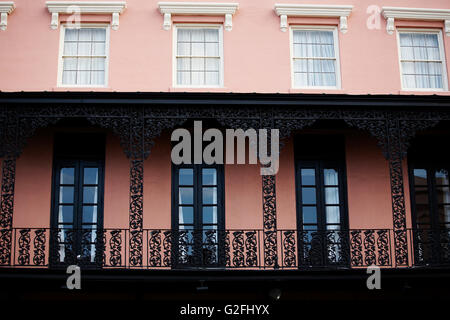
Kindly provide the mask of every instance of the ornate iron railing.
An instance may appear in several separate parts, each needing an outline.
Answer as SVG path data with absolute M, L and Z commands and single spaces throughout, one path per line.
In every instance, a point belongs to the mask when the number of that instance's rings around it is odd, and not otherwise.
M 130 229 L 83 229 L 15 228 L 0 230 L 0 267 L 44 267 L 57 268 L 73 264 L 77 264 L 87 268 L 117 268 L 121 269 L 134 268 L 163 269 L 269 269 L 354 268 L 372 266 L 395 267 L 394 230 L 388 229 L 315 230 L 287 230 L 267 231 L 258 229 L 240 230 L 200 230 L 143 229 L 141 236 L 142 243 L 130 242 Z M 409 243 L 409 249 L 412 259 L 408 265 L 443 265 L 450 264 L 450 229 L 434 230 L 413 230 L 409 229 L 404 231 Z M 265 245 L 274 245 L 265 240 L 276 239 L 276 249 L 270 257 L 266 257 Z M 141 254 L 141 258 L 137 262 L 130 253 L 130 249 Z

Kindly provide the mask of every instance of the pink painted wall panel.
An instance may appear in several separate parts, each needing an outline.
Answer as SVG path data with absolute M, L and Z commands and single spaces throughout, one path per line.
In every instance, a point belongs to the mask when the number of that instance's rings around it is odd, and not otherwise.
M 339 33 L 342 90 L 295 90 L 291 88 L 289 32 L 281 32 L 279 26 L 280 20 L 274 11 L 275 0 L 239 0 L 239 9 L 233 17 L 233 31 L 224 31 L 224 87 L 217 89 L 174 89 L 172 85 L 172 43 L 173 31 L 162 30 L 163 18 L 157 8 L 158 0 L 127 0 L 127 10 L 120 17 L 120 29 L 111 32 L 108 88 L 94 89 L 100 91 L 206 91 L 229 92 L 313 92 L 317 93 L 326 92 L 357 94 L 369 93 L 376 94 L 386 93 L 399 94 L 412 93 L 401 91 L 396 35 L 387 35 L 385 19 L 380 16 L 380 29 L 369 30 L 366 25 L 370 15 L 366 12 L 370 5 L 427 8 L 450 9 L 450 2 L 446 0 L 381 0 L 375 2 L 371 0 L 285 0 L 280 3 L 311 4 L 330 4 L 353 5 L 354 9 L 348 21 L 349 29 L 346 34 Z M 50 15 L 46 9 L 44 0 L 15 0 L 16 9 L 8 18 L 8 29 L 0 32 L 0 91 L 87 90 L 93 89 L 57 88 L 57 71 L 60 29 L 50 30 Z M 291 18 L 289 24 L 316 24 L 337 25 L 338 19 L 302 18 Z M 173 22 L 223 22 L 223 17 L 187 17 L 173 16 Z M 437 28 L 443 30 L 443 22 L 418 22 L 396 21 L 397 26 Z M 83 16 L 82 21 L 109 21 L 109 16 Z M 444 35 L 446 60 L 450 61 L 450 37 Z M 216 0 L 208 0 L 212 2 L 224 2 Z

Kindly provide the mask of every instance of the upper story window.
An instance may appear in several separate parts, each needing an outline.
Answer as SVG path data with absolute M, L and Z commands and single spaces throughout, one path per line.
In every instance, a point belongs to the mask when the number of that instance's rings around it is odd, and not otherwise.
M 317 30 L 296 29 L 292 29 L 292 70 L 293 88 L 327 88 L 336 89 L 340 87 L 338 54 L 337 41 L 337 34 L 336 29 L 321 29 Z
M 58 82 L 59 86 L 103 87 L 107 85 L 107 75 L 109 31 L 107 27 L 87 27 L 77 28 L 62 27 L 61 32 L 61 43 L 59 69 L 59 78 Z
M 223 51 L 222 28 L 218 26 L 203 26 L 199 27 L 189 26 L 177 26 L 174 28 L 175 36 L 175 47 L 174 86 L 181 87 L 219 87 L 223 86 Z
M 421 32 L 405 31 L 399 31 L 400 61 L 401 65 L 402 85 L 403 89 L 410 90 L 447 90 L 447 82 L 445 58 L 442 41 L 442 36 L 440 31 Z

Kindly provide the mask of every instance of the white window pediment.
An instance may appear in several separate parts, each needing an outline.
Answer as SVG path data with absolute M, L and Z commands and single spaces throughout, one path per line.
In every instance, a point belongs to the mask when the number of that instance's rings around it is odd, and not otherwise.
M 6 30 L 7 26 L 7 20 L 8 16 L 15 8 L 14 2 L 10 1 L 1 1 L 0 4 L 0 29 L 2 30 Z
M 437 9 L 413 8 L 391 7 L 382 7 L 382 14 L 387 21 L 387 32 L 392 35 L 395 29 L 394 25 L 395 19 L 410 20 L 440 21 L 444 21 L 445 25 L 445 31 L 448 37 L 450 34 L 450 9 Z
M 318 5 L 296 4 L 275 4 L 274 10 L 280 18 L 280 28 L 283 32 L 287 31 L 288 26 L 287 19 L 289 17 L 331 17 L 340 19 L 340 25 L 339 27 L 341 32 L 344 33 L 348 30 L 348 24 L 347 20 L 354 6 L 348 5 Z
M 237 3 L 228 3 L 192 2 L 159 2 L 158 7 L 160 11 L 164 16 L 163 29 L 166 30 L 170 30 L 172 24 L 171 17 L 173 15 L 196 15 L 225 16 L 225 25 L 224 23 L 225 30 L 230 31 L 232 30 L 232 16 L 238 8 L 239 4 Z
M 121 14 L 126 7 L 126 1 L 83 1 L 85 2 L 77 1 L 47 1 L 46 6 L 48 10 L 52 15 L 51 22 L 51 29 L 57 29 L 59 22 L 59 14 L 112 14 L 112 21 L 111 25 L 113 30 L 117 30 L 119 26 L 119 14 Z

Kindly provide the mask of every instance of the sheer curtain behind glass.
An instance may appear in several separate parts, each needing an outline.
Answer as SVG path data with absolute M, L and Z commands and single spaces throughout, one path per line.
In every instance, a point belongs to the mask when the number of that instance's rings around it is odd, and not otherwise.
M 400 40 L 400 54 L 401 58 L 402 74 L 403 87 L 410 89 L 443 89 L 443 63 L 440 51 L 440 47 L 437 33 L 409 33 L 403 32 L 399 34 Z
M 62 85 L 105 85 L 106 44 L 106 28 L 66 28 L 64 37 L 63 60 Z
M 334 35 L 333 31 L 313 31 L 295 30 L 293 33 L 293 56 L 294 82 L 295 86 L 302 87 L 336 87 L 336 56 L 334 44 Z

